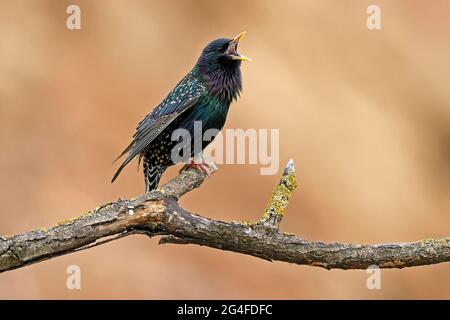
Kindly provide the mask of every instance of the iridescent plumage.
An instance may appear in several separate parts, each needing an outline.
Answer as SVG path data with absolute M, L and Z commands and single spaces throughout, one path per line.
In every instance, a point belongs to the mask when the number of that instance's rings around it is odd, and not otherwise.
M 112 183 L 128 163 L 137 156 L 143 160 L 144 173 L 147 192 L 157 188 L 161 176 L 168 167 L 175 164 L 171 156 L 173 148 L 177 145 L 178 141 L 172 141 L 172 132 L 179 128 L 186 129 L 193 137 L 194 121 L 202 121 L 202 132 L 211 129 L 221 129 L 224 125 L 231 102 L 239 97 L 242 87 L 240 67 L 241 61 L 248 59 L 239 55 L 236 50 L 237 44 L 243 33 L 234 39 L 217 39 L 206 46 L 193 69 L 185 76 L 159 105 L 139 123 L 131 143 L 122 153 L 119 158 L 127 154 L 126 158 L 117 171 L 112 180 Z M 202 142 L 202 149 L 206 147 L 212 140 Z M 192 147 L 190 157 L 195 157 L 194 150 Z

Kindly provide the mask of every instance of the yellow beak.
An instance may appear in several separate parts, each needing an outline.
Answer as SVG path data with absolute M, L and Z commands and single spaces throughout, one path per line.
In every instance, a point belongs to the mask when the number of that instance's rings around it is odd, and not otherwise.
M 237 46 L 237 44 L 246 34 L 245 30 L 244 32 L 239 33 L 229 44 L 236 43 Z M 251 61 L 251 59 L 241 54 L 237 54 L 239 55 L 235 55 L 231 57 L 236 60 L 247 61 Z
M 246 31 L 244 31 L 240 33 L 231 41 L 234 42 L 238 42 L 246 35 Z

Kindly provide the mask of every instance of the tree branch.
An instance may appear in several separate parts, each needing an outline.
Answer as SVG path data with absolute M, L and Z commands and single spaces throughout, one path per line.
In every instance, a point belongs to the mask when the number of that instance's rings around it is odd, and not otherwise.
M 376 265 L 381 268 L 399 268 L 433 264 L 450 261 L 450 238 L 424 240 L 415 242 L 372 245 L 361 245 L 308 241 L 280 231 L 279 226 L 289 199 L 296 186 L 294 163 L 290 160 L 279 182 L 276 186 L 262 219 L 257 223 L 222 222 L 206 218 L 187 211 L 179 206 L 178 198 L 201 185 L 205 178 L 205 174 L 191 169 L 182 172 L 175 178 L 157 190 L 134 199 L 111 202 L 76 218 L 64 221 L 53 227 L 36 230 L 8 237 L 0 237 L 0 272 L 8 271 L 61 255 L 86 249 L 133 234 L 144 234 L 150 236 L 162 236 L 159 243 L 186 244 L 195 244 L 250 255 L 270 261 L 274 260 L 326 268 L 353 269 L 364 269 L 372 265 Z M 218 169 L 210 166 L 210 170 L 214 172 Z

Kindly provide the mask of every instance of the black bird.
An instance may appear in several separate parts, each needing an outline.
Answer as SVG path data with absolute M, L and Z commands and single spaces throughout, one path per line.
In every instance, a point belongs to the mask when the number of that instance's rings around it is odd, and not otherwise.
M 180 141 L 172 141 L 172 133 L 179 128 L 186 129 L 192 138 L 194 133 L 194 121 L 201 121 L 202 127 L 202 134 L 209 129 L 215 129 L 219 130 L 223 128 L 231 102 L 238 98 L 242 89 L 241 73 L 240 69 L 241 61 L 251 60 L 237 52 L 237 45 L 246 32 L 242 32 L 233 39 L 222 38 L 213 41 L 206 46 L 193 69 L 185 76 L 158 106 L 139 123 L 131 143 L 116 160 L 128 153 L 127 157 L 121 165 L 114 176 L 112 182 L 116 179 L 126 165 L 135 157 L 139 155 L 139 163 L 143 159 L 146 193 L 157 188 L 161 175 L 170 166 L 176 164 L 172 159 L 172 150 Z M 207 170 L 204 165 L 191 162 L 191 166 L 203 171 Z M 190 154 L 186 156 L 192 159 L 197 156 L 194 152 L 195 148 L 191 148 Z M 202 141 L 202 151 L 213 139 L 209 141 Z

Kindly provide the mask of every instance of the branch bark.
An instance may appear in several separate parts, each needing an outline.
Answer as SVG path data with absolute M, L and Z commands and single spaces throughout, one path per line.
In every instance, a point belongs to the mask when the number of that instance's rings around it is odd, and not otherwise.
M 193 244 L 250 255 L 270 261 L 281 261 L 304 265 L 317 266 L 329 269 L 364 269 L 376 264 L 379 268 L 399 268 L 433 264 L 450 261 L 450 238 L 423 240 L 417 242 L 364 245 L 310 241 L 280 231 L 279 226 L 289 199 L 297 184 L 293 161 L 289 162 L 278 184 L 276 185 L 262 219 L 256 223 L 223 222 L 209 219 L 187 211 L 178 205 L 178 199 L 186 193 L 200 186 L 205 178 L 205 174 L 192 169 L 188 169 L 156 191 L 128 200 L 119 200 L 104 205 L 76 218 L 64 221 L 50 228 L 36 230 L 8 237 L 0 237 L 0 272 L 8 271 L 58 256 L 86 249 L 133 234 L 144 234 L 151 237 L 161 236 L 160 243 L 185 244 Z M 210 167 L 210 172 L 215 172 L 218 168 Z

